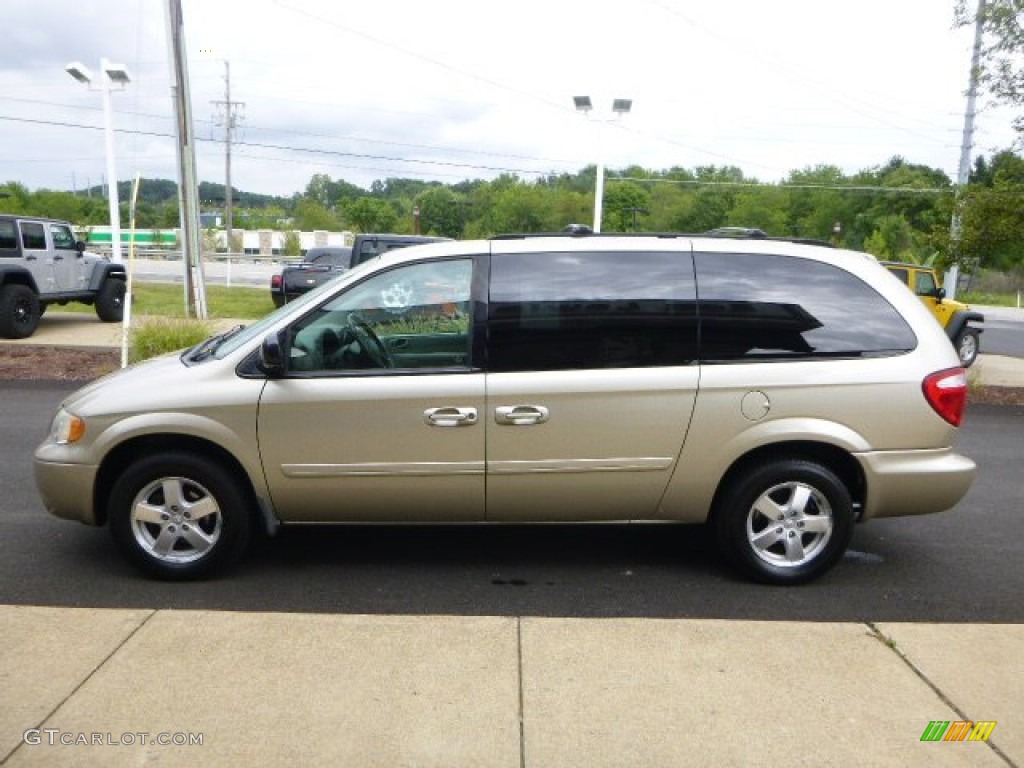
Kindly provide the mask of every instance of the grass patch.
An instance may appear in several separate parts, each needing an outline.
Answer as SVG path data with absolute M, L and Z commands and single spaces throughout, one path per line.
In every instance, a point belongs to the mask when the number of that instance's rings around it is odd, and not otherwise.
M 210 319 L 239 319 L 248 320 L 259 319 L 275 309 L 267 288 L 240 286 L 206 285 L 208 315 Z M 184 303 L 184 288 L 181 284 L 147 283 L 133 283 L 132 315 L 156 315 L 168 317 L 185 318 Z M 52 311 L 94 313 L 94 307 L 77 303 L 70 303 L 63 307 L 55 306 Z
M 193 319 L 159 317 L 146 319 L 132 330 L 128 357 L 130 364 L 196 345 L 213 334 L 209 323 Z
M 1018 296 L 1014 294 L 991 293 L 979 292 L 964 292 L 955 297 L 959 300 L 969 304 L 974 304 L 995 306 L 1018 307 Z

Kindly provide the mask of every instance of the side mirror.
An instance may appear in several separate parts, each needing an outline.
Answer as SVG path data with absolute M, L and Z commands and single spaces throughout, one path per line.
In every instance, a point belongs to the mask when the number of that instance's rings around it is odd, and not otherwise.
M 79 254 L 83 254 L 85 251 L 87 246 L 85 241 L 79 240 L 75 242 L 75 249 Z
M 285 354 L 286 344 L 284 340 L 285 331 L 268 334 L 263 340 L 260 353 L 260 367 L 264 374 L 271 378 L 278 378 L 285 375 Z
M 938 286 L 933 293 L 933 295 L 937 300 L 941 302 L 946 297 L 946 293 L 944 288 Z

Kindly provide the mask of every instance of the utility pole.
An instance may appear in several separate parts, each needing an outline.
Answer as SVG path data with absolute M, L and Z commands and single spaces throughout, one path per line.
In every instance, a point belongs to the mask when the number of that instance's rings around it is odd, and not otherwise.
M 233 227 L 233 195 L 231 179 L 231 147 L 233 135 L 239 116 L 236 106 L 244 109 L 245 102 L 232 102 L 230 88 L 230 63 L 225 60 L 225 100 L 212 102 L 217 109 L 217 123 L 224 126 L 225 134 L 225 213 L 226 247 L 229 255 L 232 251 Z
M 979 0 L 976 14 L 975 33 L 972 54 L 961 148 L 958 170 L 956 198 L 951 225 L 951 243 L 955 255 L 959 257 L 959 251 L 961 235 L 960 197 L 969 180 L 977 97 L 979 73 L 983 40 L 983 24 L 987 0 Z M 955 298 L 959 273 L 959 265 L 955 262 L 948 273 L 950 278 L 944 281 L 947 293 L 950 298 Z
M 183 252 L 186 316 L 203 320 L 207 318 L 204 271 L 202 262 L 198 191 L 195 154 L 195 143 L 192 116 L 181 0 L 167 0 L 167 20 L 172 96 L 175 105 L 180 214 Z

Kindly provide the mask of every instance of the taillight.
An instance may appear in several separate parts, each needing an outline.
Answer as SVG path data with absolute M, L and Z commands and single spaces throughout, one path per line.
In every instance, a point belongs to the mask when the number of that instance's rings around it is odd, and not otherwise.
M 929 404 L 941 417 L 954 426 L 960 427 L 967 398 L 967 378 L 966 371 L 962 368 L 953 368 L 933 373 L 925 378 L 922 385 L 923 392 Z
M 271 279 L 271 290 L 278 290 L 281 288 L 282 280 L 282 274 L 274 274 Z

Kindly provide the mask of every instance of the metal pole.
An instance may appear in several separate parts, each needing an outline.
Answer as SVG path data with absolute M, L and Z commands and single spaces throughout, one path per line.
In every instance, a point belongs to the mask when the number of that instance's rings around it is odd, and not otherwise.
M 604 180 L 605 170 L 603 153 L 603 134 L 604 126 L 602 121 L 598 120 L 594 122 L 598 130 L 597 151 L 594 210 L 593 233 L 601 233 L 604 186 Z
M 106 171 L 108 179 L 108 200 L 110 224 L 112 261 L 116 263 L 122 263 L 120 229 L 119 207 L 115 158 L 113 121 L 112 114 L 112 104 L 110 90 L 110 78 L 107 72 L 111 65 L 107 59 L 102 58 L 100 62 L 100 88 L 102 96 L 105 127 L 106 163 Z
M 131 323 L 131 315 L 133 296 L 133 276 L 135 265 L 135 228 L 137 199 L 140 180 L 140 174 L 136 173 L 132 188 L 129 216 L 130 224 L 129 251 L 129 262 L 127 271 L 126 290 L 124 298 L 122 326 L 121 357 L 121 368 L 127 367 L 128 359 L 129 334 Z
M 175 102 L 177 122 L 177 144 L 179 167 L 179 194 L 183 257 L 185 269 L 185 293 L 186 315 L 205 320 L 207 316 L 199 218 L 198 186 L 195 157 L 195 143 L 188 86 L 187 59 L 185 51 L 184 25 L 180 0 L 167 0 L 168 34 L 172 75 L 172 92 Z
M 958 171 L 956 197 L 951 225 L 951 243 L 955 255 L 959 258 L 959 251 L 961 235 L 960 194 L 969 181 L 978 85 L 978 80 L 983 40 L 983 24 L 987 0 L 979 0 L 977 11 L 966 107 Z M 959 265 L 954 262 L 944 280 L 944 287 L 950 299 L 955 299 L 959 274 Z
M 232 249 L 233 225 L 233 205 L 231 179 L 231 144 L 234 121 L 233 106 L 230 94 L 230 63 L 225 60 L 226 104 L 225 146 L 226 150 L 226 180 L 225 198 L 226 252 L 231 255 Z

